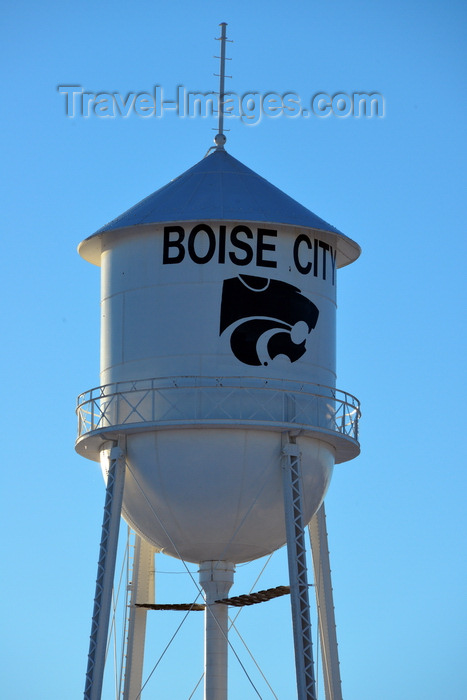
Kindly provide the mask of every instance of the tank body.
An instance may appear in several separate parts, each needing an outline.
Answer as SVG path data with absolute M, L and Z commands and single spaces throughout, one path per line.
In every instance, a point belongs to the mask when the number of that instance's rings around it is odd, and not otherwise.
M 336 235 L 295 226 L 221 219 L 177 222 L 124 228 L 103 239 L 100 259 L 102 275 L 101 385 L 120 388 L 133 382 L 155 379 L 172 387 L 170 395 L 155 391 L 143 396 L 139 405 L 128 410 L 142 414 L 145 403 L 152 401 L 153 429 L 126 433 L 128 465 L 123 504 L 124 518 L 146 539 L 169 554 L 189 561 L 226 560 L 238 563 L 267 554 L 285 543 L 281 463 L 283 432 L 275 427 L 276 413 L 283 411 L 283 394 L 269 389 L 279 384 L 285 389 L 308 383 L 321 386 L 320 393 L 329 394 L 328 408 L 332 415 L 332 389 L 335 385 L 336 266 Z M 296 434 L 301 454 L 305 521 L 309 521 L 326 494 L 335 461 L 335 448 L 324 434 Z M 108 445 L 102 445 L 101 464 L 105 475 L 108 456 Z M 260 421 L 238 422 L 239 415 L 261 415 Z M 175 424 L 163 420 L 168 411 L 179 416 Z M 330 416 L 320 415 L 315 424 L 324 425 Z M 193 415 L 203 418 L 200 422 L 190 422 Z M 234 388 L 222 393 L 223 383 Z

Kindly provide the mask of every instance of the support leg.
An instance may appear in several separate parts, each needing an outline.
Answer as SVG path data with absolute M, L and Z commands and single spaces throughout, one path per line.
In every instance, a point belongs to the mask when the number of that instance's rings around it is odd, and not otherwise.
M 139 536 L 135 534 L 135 544 L 132 573 L 130 609 L 127 642 L 123 700 L 139 700 L 142 684 L 147 609 L 136 607 L 136 604 L 154 603 L 154 583 L 155 579 L 154 564 L 155 548 Z
M 332 588 L 324 502 L 309 524 L 309 532 L 313 558 L 316 597 L 318 612 L 318 621 L 322 653 L 323 672 L 326 700 L 342 700 L 341 680 L 340 673 Z
M 205 619 L 205 685 L 204 700 L 227 700 L 228 658 L 228 606 L 214 602 L 217 600 L 226 598 L 233 582 L 235 567 L 234 563 L 223 561 L 206 561 L 199 564 L 200 583 L 205 593 L 206 602 Z
M 300 465 L 300 452 L 292 436 L 288 436 L 283 446 L 282 461 L 285 516 L 292 613 L 298 700 L 316 700 L 311 631 L 306 558 L 306 554 L 302 508 Z
M 86 679 L 84 694 L 84 700 L 100 700 L 102 691 L 106 648 L 110 615 L 112 592 L 115 569 L 125 472 L 125 455 L 119 440 L 119 445 L 111 448 L 106 493 L 96 584 Z

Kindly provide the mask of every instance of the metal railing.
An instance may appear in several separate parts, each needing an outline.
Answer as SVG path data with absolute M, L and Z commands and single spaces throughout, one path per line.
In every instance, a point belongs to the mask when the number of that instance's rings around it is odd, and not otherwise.
M 248 377 L 191 377 L 187 376 L 147 379 L 114 383 L 94 388 L 80 395 L 77 400 L 78 438 L 88 433 L 118 427 L 126 431 L 141 429 L 147 423 L 158 426 L 225 425 L 275 426 L 279 429 L 288 429 L 292 426 L 302 429 L 325 430 L 358 440 L 358 422 L 360 415 L 360 402 L 350 394 L 331 387 L 304 382 Z

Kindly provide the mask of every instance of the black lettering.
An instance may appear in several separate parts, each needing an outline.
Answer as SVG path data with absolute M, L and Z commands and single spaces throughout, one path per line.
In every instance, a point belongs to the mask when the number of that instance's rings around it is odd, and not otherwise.
M 216 241 L 214 233 L 211 227 L 206 224 L 200 224 L 195 226 L 190 233 L 188 240 L 188 250 L 190 258 L 196 263 L 200 264 L 204 264 L 210 261 L 214 254 L 216 246 Z M 198 255 L 195 249 L 195 242 L 196 236 L 201 232 L 207 233 L 209 244 L 207 252 L 204 256 Z
M 304 242 L 309 251 L 313 248 L 310 240 L 307 235 L 301 234 L 294 240 L 293 254 L 293 258 L 296 268 L 299 272 L 303 274 L 307 274 L 312 270 L 312 265 L 310 260 L 306 265 L 302 265 L 299 258 L 299 245 Z
M 252 231 L 246 225 L 237 225 L 232 230 L 230 236 L 231 243 L 237 248 L 245 252 L 245 257 L 242 258 L 237 256 L 235 252 L 230 252 L 229 257 L 232 262 L 238 265 L 244 266 L 249 264 L 253 258 L 253 251 L 251 246 L 245 241 L 239 239 L 239 234 L 244 233 L 248 239 L 252 239 L 253 237 Z
M 184 229 L 180 226 L 165 226 L 164 229 L 163 252 L 163 264 L 173 264 L 182 262 L 185 256 L 185 250 L 182 244 L 185 234 Z M 178 251 L 174 256 L 170 257 L 169 252 L 169 248 L 174 248 Z M 177 240 L 170 240 L 171 233 L 179 234 Z
M 326 251 L 329 251 L 330 246 L 326 243 L 321 241 L 319 241 L 319 247 L 323 249 L 323 253 L 322 257 L 323 265 L 322 269 L 323 275 L 323 280 L 326 280 Z
M 313 263 L 314 275 L 316 278 L 318 275 L 318 240 L 314 238 L 314 259 Z
M 331 245 L 330 250 L 331 257 L 332 273 L 332 285 L 335 285 L 335 276 L 336 264 L 337 250 L 333 249 Z
M 257 239 L 257 265 L 259 266 L 275 268 L 277 267 L 277 262 L 273 260 L 265 260 L 263 257 L 263 251 L 275 251 L 275 244 L 271 243 L 265 243 L 263 239 L 267 236 L 273 237 L 277 237 L 277 230 L 269 229 L 258 228 Z
M 218 261 L 221 265 L 225 263 L 225 258 L 226 236 L 226 226 L 220 224 L 219 233 L 219 250 Z

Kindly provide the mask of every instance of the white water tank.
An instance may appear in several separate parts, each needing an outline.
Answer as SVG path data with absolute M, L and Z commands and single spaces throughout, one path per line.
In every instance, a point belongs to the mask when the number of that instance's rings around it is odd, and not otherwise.
M 236 563 L 252 560 L 277 549 L 286 542 L 280 456 L 285 435 L 291 432 L 300 447 L 305 521 L 309 521 L 325 496 L 335 463 L 358 455 L 358 401 L 350 395 L 336 390 L 335 330 L 337 269 L 359 257 L 359 246 L 219 148 L 195 166 L 81 243 L 78 251 L 87 260 L 101 267 L 102 284 L 101 367 L 100 387 L 80 396 L 78 451 L 92 459 L 100 459 L 105 476 L 111 442 L 124 433 L 128 458 L 122 511 L 127 522 L 146 539 L 169 554 L 189 561 L 226 560 Z

